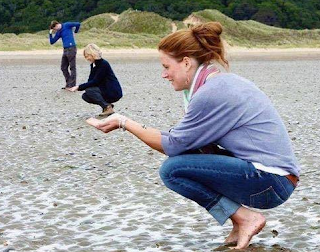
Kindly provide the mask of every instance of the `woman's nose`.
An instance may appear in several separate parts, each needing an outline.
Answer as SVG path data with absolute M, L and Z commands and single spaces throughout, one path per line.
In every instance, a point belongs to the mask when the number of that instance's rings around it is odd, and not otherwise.
M 167 78 L 168 76 L 167 72 L 165 71 L 163 71 L 161 76 L 163 77 L 161 78 Z

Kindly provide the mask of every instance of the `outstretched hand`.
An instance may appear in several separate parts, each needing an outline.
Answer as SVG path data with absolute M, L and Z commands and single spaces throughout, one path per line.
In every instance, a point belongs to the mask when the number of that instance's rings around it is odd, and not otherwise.
M 68 91 L 74 92 L 78 91 L 79 87 L 77 84 L 76 86 L 70 87 L 72 88 L 67 88 Z
M 154 149 L 164 154 L 164 151 L 161 142 L 161 132 L 156 129 L 147 127 L 136 122 L 120 114 L 114 113 L 106 118 L 101 120 L 94 118 L 90 118 L 85 121 L 91 125 L 105 133 L 111 132 L 116 129 L 120 129 L 127 130 L 149 146 Z
M 88 123 L 88 124 L 93 126 L 99 130 L 104 131 L 102 132 L 107 133 L 116 129 L 120 128 L 120 122 L 122 118 L 124 118 L 125 117 L 117 113 L 114 113 L 106 118 L 101 120 L 94 118 L 90 118 L 85 121 Z

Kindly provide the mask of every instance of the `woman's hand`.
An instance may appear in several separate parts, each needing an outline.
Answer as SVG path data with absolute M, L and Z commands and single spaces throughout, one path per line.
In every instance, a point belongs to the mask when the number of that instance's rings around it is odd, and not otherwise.
M 78 91 L 79 87 L 77 84 L 76 86 L 69 88 L 66 89 L 69 91 L 74 92 Z
M 105 133 L 112 131 L 121 127 L 121 121 L 127 120 L 126 119 L 126 117 L 116 113 L 114 113 L 106 118 L 101 120 L 94 118 L 90 118 L 86 120 L 87 123 L 104 132 Z
M 126 130 L 134 135 L 149 146 L 154 149 L 164 154 L 164 151 L 161 142 L 161 133 L 159 130 L 151 128 L 136 122 L 122 115 L 115 113 L 102 120 L 99 120 L 95 118 L 90 118 L 86 120 L 87 123 L 102 131 L 106 133 L 110 132 L 116 129 L 120 129 Z

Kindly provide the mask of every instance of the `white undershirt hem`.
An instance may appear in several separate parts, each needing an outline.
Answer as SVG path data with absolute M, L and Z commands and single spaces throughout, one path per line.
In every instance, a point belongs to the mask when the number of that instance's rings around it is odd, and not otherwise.
M 263 164 L 255 162 L 252 162 L 252 163 L 256 169 L 264 171 L 270 173 L 282 176 L 284 176 L 291 174 L 281 168 L 277 167 L 264 166 Z

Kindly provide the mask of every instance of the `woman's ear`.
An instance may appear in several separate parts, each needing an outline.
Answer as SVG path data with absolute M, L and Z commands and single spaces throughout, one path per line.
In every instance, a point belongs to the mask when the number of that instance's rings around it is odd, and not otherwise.
M 185 66 L 187 69 L 188 71 L 192 66 L 192 62 L 190 57 L 185 56 L 182 61 Z

